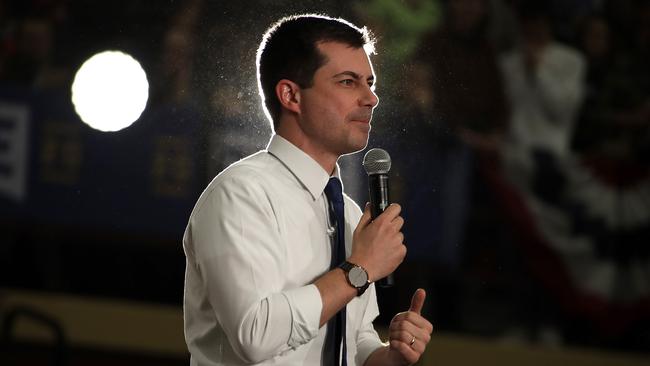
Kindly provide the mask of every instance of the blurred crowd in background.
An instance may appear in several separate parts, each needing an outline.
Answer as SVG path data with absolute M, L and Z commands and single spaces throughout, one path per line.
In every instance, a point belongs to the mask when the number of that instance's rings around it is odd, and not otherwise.
M 392 314 L 408 305 L 394 299 L 407 299 L 416 285 L 429 292 L 424 311 L 439 330 L 557 346 L 583 346 L 640 352 L 650 349 L 650 0 L 408 0 L 236 2 L 199 0 L 149 1 L 22 0 L 0 2 L 0 113 L 8 101 L 27 100 L 34 115 L 27 192 L 18 196 L 0 191 L 2 228 L 0 236 L 0 286 L 126 298 L 181 304 L 184 261 L 180 239 L 192 206 L 207 181 L 229 164 L 264 147 L 271 133 L 257 94 L 254 58 L 262 32 L 278 17 L 298 12 L 322 12 L 368 26 L 378 38 L 377 54 L 373 57 L 380 103 L 375 112 L 370 147 L 381 146 L 393 156 L 391 199 L 404 207 L 407 258 L 396 274 L 397 287 L 379 290 L 381 314 Z M 140 122 L 109 137 L 98 137 L 69 112 L 69 89 L 74 73 L 85 58 L 102 49 L 120 49 L 140 60 L 150 79 L 150 100 Z M 361 205 L 366 201 L 365 178 L 358 154 L 341 159 L 347 192 Z M 0 161 L 0 180 L 12 173 L 5 162 Z M 73 206 L 52 196 L 75 197 Z M 87 177 L 106 173 L 98 183 Z M 43 99 L 48 101 L 47 113 L 40 106 Z

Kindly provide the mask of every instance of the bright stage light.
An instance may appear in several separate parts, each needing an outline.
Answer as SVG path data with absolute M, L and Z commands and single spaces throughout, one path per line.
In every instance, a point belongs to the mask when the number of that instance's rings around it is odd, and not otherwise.
M 118 51 L 106 51 L 93 56 L 83 64 L 76 74 L 72 86 L 72 100 L 76 112 L 84 122 L 91 127 L 105 132 L 121 130 L 129 126 L 139 118 L 147 103 L 149 86 L 146 75 L 139 62 L 129 55 Z

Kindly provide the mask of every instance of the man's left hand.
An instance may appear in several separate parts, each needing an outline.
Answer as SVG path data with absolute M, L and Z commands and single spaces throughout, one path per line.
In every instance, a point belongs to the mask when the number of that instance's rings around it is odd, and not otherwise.
M 432 324 L 420 314 L 425 300 L 426 294 L 423 289 L 417 289 L 412 298 L 410 307 L 408 311 L 399 313 L 392 319 L 389 328 L 389 348 L 388 352 L 391 358 L 401 364 L 405 365 L 409 365 L 418 361 L 424 352 L 429 341 L 430 341 L 433 328 Z

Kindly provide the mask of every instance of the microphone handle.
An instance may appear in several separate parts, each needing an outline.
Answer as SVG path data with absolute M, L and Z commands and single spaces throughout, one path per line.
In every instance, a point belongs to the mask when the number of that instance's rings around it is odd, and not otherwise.
M 385 174 L 371 174 L 368 176 L 369 188 L 369 195 L 371 210 L 371 217 L 373 220 L 381 214 L 387 208 L 390 203 L 389 196 L 389 185 L 388 176 Z M 377 281 L 379 286 L 385 288 L 393 286 L 395 282 L 394 281 L 393 274 L 392 273 L 387 276 Z

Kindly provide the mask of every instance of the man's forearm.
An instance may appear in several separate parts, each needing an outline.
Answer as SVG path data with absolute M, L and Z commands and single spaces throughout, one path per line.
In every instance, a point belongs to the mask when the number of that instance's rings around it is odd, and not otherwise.
M 357 295 L 357 290 L 350 285 L 345 276 L 345 272 L 341 269 L 337 268 L 328 272 L 316 280 L 314 284 L 318 289 L 320 293 L 322 301 L 322 309 L 319 323 L 321 327 L 325 324 L 340 310 Z

